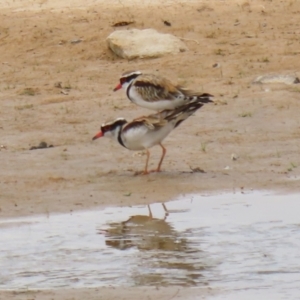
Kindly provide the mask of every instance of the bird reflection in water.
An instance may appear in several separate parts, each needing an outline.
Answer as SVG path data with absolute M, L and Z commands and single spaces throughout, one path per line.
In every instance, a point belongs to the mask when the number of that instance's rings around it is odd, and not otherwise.
M 121 222 L 108 224 L 109 228 L 104 231 L 100 229 L 99 233 L 105 233 L 106 245 L 121 250 L 126 250 L 132 248 L 138 249 L 137 262 L 130 275 L 134 281 L 136 285 L 175 285 L 192 286 L 201 284 L 206 285 L 207 283 L 202 273 L 206 268 L 204 257 L 207 255 L 199 249 L 193 242 L 187 238 L 191 235 L 191 231 L 182 232 L 178 232 L 166 221 L 169 214 L 165 204 L 162 204 L 165 212 L 163 219 L 154 218 L 150 207 L 148 204 L 148 215 L 137 215 L 131 216 L 128 220 Z M 126 254 L 123 258 L 126 259 Z

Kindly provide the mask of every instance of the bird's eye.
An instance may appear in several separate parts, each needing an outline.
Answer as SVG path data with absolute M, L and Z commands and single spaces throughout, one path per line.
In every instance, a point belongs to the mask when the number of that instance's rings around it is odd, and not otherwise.
M 101 127 L 101 131 L 104 133 L 108 131 L 110 131 L 110 126 L 108 125 Z
M 122 84 L 126 82 L 126 78 L 120 78 L 120 83 Z

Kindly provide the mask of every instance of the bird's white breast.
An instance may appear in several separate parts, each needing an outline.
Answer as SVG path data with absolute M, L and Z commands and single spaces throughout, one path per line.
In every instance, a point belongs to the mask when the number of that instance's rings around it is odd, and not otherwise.
M 168 123 L 163 127 L 158 130 L 152 130 L 150 129 L 146 126 L 139 126 L 135 128 L 134 127 L 122 133 L 122 139 L 125 145 L 128 149 L 135 150 L 140 150 L 150 148 L 162 142 L 173 129 L 174 128 L 174 124 Z

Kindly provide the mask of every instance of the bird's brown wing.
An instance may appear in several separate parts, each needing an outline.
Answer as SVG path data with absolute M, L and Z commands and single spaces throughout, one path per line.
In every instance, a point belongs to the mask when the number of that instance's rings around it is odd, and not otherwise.
M 127 124 L 123 127 L 123 132 L 128 130 L 132 128 L 136 128 L 140 126 L 146 126 L 149 130 L 153 130 L 153 131 L 157 130 L 162 127 L 166 125 L 167 121 L 163 119 L 162 120 L 159 118 L 159 114 L 152 114 L 154 115 L 144 116 L 140 117 L 135 119 L 131 122 Z
M 181 95 L 181 91 L 177 89 L 177 88 L 172 82 L 165 78 L 157 75 L 151 74 L 144 74 L 137 77 L 137 79 L 133 82 L 133 86 L 134 86 L 136 90 L 146 101 L 153 102 L 161 100 L 172 100 L 177 96 Z

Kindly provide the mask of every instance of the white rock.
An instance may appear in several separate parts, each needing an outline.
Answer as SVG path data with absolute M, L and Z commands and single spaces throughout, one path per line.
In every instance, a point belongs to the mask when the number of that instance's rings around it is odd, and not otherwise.
M 256 77 L 253 81 L 254 84 L 273 83 L 279 83 L 292 84 L 296 84 L 300 83 L 300 81 L 298 77 L 292 75 L 276 74 L 272 74 L 268 75 L 264 75 Z
M 159 57 L 168 54 L 174 54 L 188 50 L 187 46 L 178 38 L 170 34 L 164 34 L 160 33 L 153 29 L 146 29 L 142 30 L 134 29 L 128 30 L 121 30 L 115 31 L 108 36 L 107 39 L 108 46 L 114 53 L 120 57 L 128 59 L 139 58 L 148 58 Z

